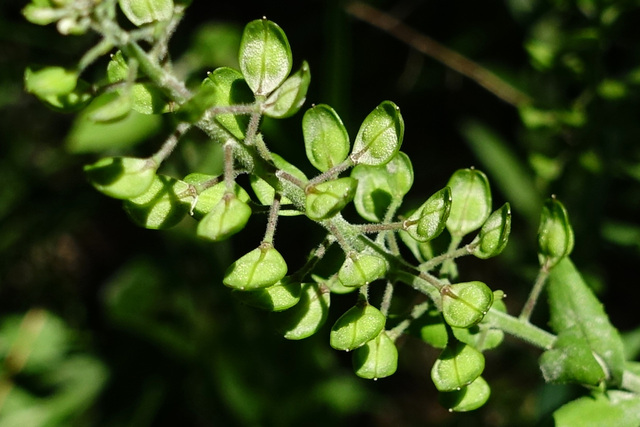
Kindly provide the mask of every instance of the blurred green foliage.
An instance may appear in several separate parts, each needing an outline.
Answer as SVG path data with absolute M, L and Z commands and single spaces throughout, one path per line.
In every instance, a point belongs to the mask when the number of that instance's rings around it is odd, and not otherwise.
M 109 426 L 181 425 L 224 426 L 364 425 L 523 426 L 549 423 L 549 414 L 580 391 L 571 387 L 543 385 L 536 363 L 538 352 L 512 341 L 491 357 L 484 374 L 494 389 L 490 404 L 475 413 L 451 415 L 439 406 L 427 369 L 438 354 L 409 335 L 400 342 L 399 373 L 373 383 L 353 376 L 349 358 L 328 348 L 328 329 L 297 344 L 279 338 L 267 321 L 268 315 L 237 302 L 222 284 L 222 274 L 230 262 L 254 246 L 251 224 L 241 239 L 213 244 L 194 239 L 194 223 L 186 219 L 176 229 L 161 233 L 139 229 L 127 219 L 119 203 L 96 194 L 82 176 L 82 167 L 117 134 L 119 146 L 109 145 L 111 155 L 152 152 L 166 124 L 154 116 L 131 115 L 125 122 L 97 125 L 49 110 L 23 90 L 22 75 L 28 65 L 70 64 L 95 41 L 88 37 L 59 37 L 53 27 L 34 27 L 19 15 L 25 1 L 7 0 L 0 4 L 0 355 L 0 426 L 104 425 Z M 640 248 L 640 35 L 637 31 L 640 3 L 636 0 L 555 0 L 484 2 L 372 1 L 373 5 L 476 62 L 528 95 L 532 101 L 512 106 L 473 82 L 379 30 L 346 14 L 343 1 L 255 2 L 217 4 L 195 0 L 172 43 L 175 68 L 196 86 L 214 66 L 236 66 L 240 31 L 246 22 L 264 15 L 283 26 L 296 53 L 294 69 L 306 58 L 313 73 L 308 102 L 332 104 L 350 130 L 383 98 L 401 105 L 406 126 L 404 149 L 415 164 L 415 202 L 442 187 L 453 170 L 474 165 L 485 171 L 498 190 L 495 199 L 511 202 L 514 232 L 502 256 L 485 266 L 465 260 L 467 273 L 509 293 L 508 307 L 521 308 L 536 270 L 535 235 L 541 202 L 554 192 L 565 202 L 575 229 L 574 260 L 604 302 L 610 317 L 638 356 L 637 289 L 633 285 Z M 162 168 L 213 174 L 221 172 L 221 151 L 194 132 L 181 142 L 176 162 Z M 299 114 L 283 122 L 265 121 L 265 131 L 277 152 L 286 152 L 292 164 L 305 164 Z M 305 251 L 317 243 L 316 230 L 303 230 L 310 240 L 301 243 L 301 220 L 289 217 L 278 229 L 284 257 L 300 264 Z M 106 79 L 106 63 L 98 62 L 86 72 Z

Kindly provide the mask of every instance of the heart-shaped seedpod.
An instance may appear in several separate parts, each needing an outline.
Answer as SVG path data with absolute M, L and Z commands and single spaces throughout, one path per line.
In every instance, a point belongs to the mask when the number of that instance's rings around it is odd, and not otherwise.
M 296 305 L 289 309 L 278 313 L 273 313 L 273 320 L 276 328 L 286 339 L 295 340 L 303 339 L 315 334 L 326 321 L 330 304 L 330 294 L 328 290 L 315 283 L 305 283 L 302 288 L 300 300 Z
M 392 159 L 399 150 L 402 143 L 404 132 L 404 122 L 398 106 L 390 101 L 384 101 L 373 111 L 366 117 L 362 124 L 356 137 L 352 151 L 351 158 L 356 164 L 375 165 L 383 165 Z
M 35 71 L 30 68 L 26 68 L 24 78 L 26 91 L 35 95 L 40 98 L 45 98 L 51 96 L 57 96 L 69 94 L 75 89 L 78 82 L 78 73 L 76 70 L 66 69 L 61 67 L 54 66 L 50 67 L 45 67 L 39 70 Z
M 350 176 L 358 181 L 354 202 L 357 211 L 364 218 L 373 222 L 382 222 L 389 206 L 393 200 L 400 201 L 413 185 L 413 169 L 409 158 L 405 153 L 399 152 L 387 163 L 379 166 L 372 166 L 361 164 L 355 166 Z
M 456 339 L 469 345 L 480 351 L 484 351 L 498 347 L 502 342 L 504 338 L 504 333 L 502 330 L 493 328 L 488 324 L 483 321 L 478 324 L 467 328 L 450 327 Z M 494 294 L 494 300 L 490 309 L 506 313 L 506 307 L 501 298 L 502 291 L 496 291 Z
M 365 301 L 359 301 L 357 304 L 346 312 L 336 321 L 331 330 L 330 337 L 330 345 L 335 349 L 349 351 L 357 348 L 376 337 L 383 329 L 387 318 L 376 308 L 370 305 Z
M 255 95 L 267 96 L 281 85 L 290 73 L 292 66 L 292 54 L 288 40 L 283 30 L 275 23 L 266 19 L 252 21 L 246 25 L 242 35 L 239 53 L 239 59 L 240 69 L 248 85 Z
M 431 371 L 431 377 L 434 384 L 439 391 L 453 391 L 460 390 L 471 383 L 483 373 L 485 363 L 484 356 L 477 350 L 470 346 L 454 340 L 447 345 L 434 364 Z
M 125 15 L 134 25 L 139 26 L 157 21 L 167 21 L 172 17 L 174 5 L 173 0 L 118 0 L 121 9 Z
M 194 173 L 186 176 L 183 180 L 194 187 L 197 194 L 197 199 L 192 212 L 192 216 L 196 219 L 202 219 L 207 213 L 211 212 L 214 208 L 223 198 L 227 192 L 227 186 L 225 182 L 219 182 L 209 187 L 210 183 L 219 181 L 219 177 L 198 173 Z M 241 186 L 234 182 L 231 188 L 230 194 L 245 204 L 250 201 L 249 195 Z
M 394 342 L 388 335 L 386 331 L 382 331 L 377 337 L 366 343 L 362 346 L 354 350 L 352 354 L 352 361 L 354 370 L 357 376 L 367 379 L 376 379 L 387 377 L 395 373 L 397 369 L 398 356 L 398 352 Z
M 387 271 L 387 264 L 385 260 L 377 255 L 357 253 L 353 252 L 347 256 L 338 273 L 338 277 L 342 285 L 349 287 L 360 287 L 380 278 L 384 277 Z
M 275 284 L 271 286 L 250 291 L 242 291 L 234 290 L 233 294 L 244 303 L 251 306 L 265 310 L 274 312 L 278 312 L 286 310 L 294 306 L 300 301 L 302 284 L 298 282 L 292 282 L 286 277 Z
M 445 228 L 452 204 L 452 199 L 450 187 L 445 187 L 434 194 L 406 220 L 404 230 L 414 239 L 420 242 L 427 242 L 438 236 Z
M 472 281 L 450 285 L 446 285 L 441 289 L 442 301 L 442 311 L 444 319 L 450 326 L 460 328 L 468 328 L 480 322 L 488 311 L 493 303 L 493 293 L 487 285 L 478 281 Z
M 354 178 L 346 177 L 321 183 L 307 189 L 305 203 L 306 215 L 313 220 L 321 220 L 329 218 L 335 215 L 343 209 L 353 198 L 355 194 L 357 182 Z
M 538 253 L 541 265 L 551 268 L 571 253 L 574 245 L 574 235 L 573 230 L 569 221 L 567 212 L 563 204 L 554 197 L 552 197 L 545 202 L 542 211 L 540 224 L 538 232 Z
M 307 157 L 312 165 L 322 172 L 324 172 L 341 163 L 348 157 L 350 145 L 349 136 L 343 122 L 333 108 L 324 104 L 320 104 L 314 106 L 305 112 L 302 122 L 302 128 L 305 147 Z
M 279 87 L 273 92 L 265 102 L 263 111 L 266 116 L 277 118 L 284 118 L 289 117 L 298 112 L 304 103 L 311 78 L 308 62 L 304 61 L 299 71 L 292 75 Z
M 226 270 L 223 282 L 226 286 L 241 290 L 250 290 L 272 286 L 282 279 L 286 274 L 288 269 L 285 261 L 278 251 L 269 243 L 263 242 L 259 247 L 241 257 L 236 261 Z
M 222 198 L 214 207 L 211 211 L 204 216 L 200 221 L 197 228 L 197 236 L 205 238 L 214 241 L 221 241 L 226 239 L 235 234 L 244 228 L 250 217 L 252 212 L 251 208 L 244 202 L 231 193 L 227 193 Z
M 182 181 L 166 176 L 160 175 L 156 175 L 149 189 L 144 193 L 137 197 L 124 201 L 123 205 L 125 210 L 133 221 L 140 226 L 150 229 L 166 229 L 174 226 L 183 219 L 190 209 L 192 199 L 188 184 Z
M 110 157 L 101 159 L 94 164 L 85 166 L 84 170 L 90 183 L 99 191 L 108 196 L 120 199 L 130 199 L 140 196 L 148 190 L 156 177 L 157 164 L 152 159 L 145 159 L 125 157 Z
M 454 236 L 461 237 L 479 228 L 485 223 L 491 212 L 492 199 L 488 180 L 485 174 L 475 169 L 462 169 L 454 172 L 449 181 L 447 186 L 451 188 L 452 201 L 451 208 L 446 225 L 450 233 Z
M 446 392 L 440 392 L 439 397 L 440 404 L 452 412 L 468 412 L 479 408 L 485 404 L 490 397 L 491 391 L 487 382 L 480 376 L 468 385 L 458 390 Z
M 507 203 L 499 209 L 492 213 L 482 227 L 478 236 L 478 243 L 473 252 L 475 256 L 482 259 L 486 259 L 497 255 L 501 253 L 507 244 L 511 228 L 511 213 L 509 204 Z

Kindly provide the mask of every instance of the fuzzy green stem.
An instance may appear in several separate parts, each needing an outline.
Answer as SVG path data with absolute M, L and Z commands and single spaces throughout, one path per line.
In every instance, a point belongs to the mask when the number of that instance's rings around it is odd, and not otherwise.
M 491 308 L 484 319 L 491 324 L 491 326 L 501 330 L 509 334 L 528 342 L 537 347 L 547 350 L 551 348 L 555 342 L 556 336 L 528 322 L 502 312 L 495 309 Z
M 528 322 L 531 316 L 536 304 L 539 297 L 543 289 L 547 279 L 549 275 L 549 270 L 543 267 L 539 270 L 537 278 L 526 302 L 519 317 L 522 320 Z
M 458 249 L 451 252 L 447 252 L 436 257 L 432 258 L 419 266 L 420 270 L 425 271 L 429 271 L 448 260 L 452 260 L 460 257 L 470 255 L 473 251 L 477 245 L 477 243 L 470 243 L 461 248 Z
M 177 145 L 182 135 L 190 129 L 191 124 L 185 123 L 180 123 L 176 128 L 176 129 L 163 144 L 158 152 L 157 152 L 150 158 L 159 166 L 173 151 Z
M 269 214 L 267 226 L 263 240 L 263 242 L 267 242 L 272 244 L 278 220 L 278 214 L 280 209 L 281 195 L 276 192 L 270 209 Z

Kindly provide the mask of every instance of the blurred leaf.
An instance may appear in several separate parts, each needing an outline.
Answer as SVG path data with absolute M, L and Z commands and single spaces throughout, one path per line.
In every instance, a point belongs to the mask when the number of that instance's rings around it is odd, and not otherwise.
M 583 397 L 570 402 L 554 412 L 553 416 L 556 427 L 573 427 L 577 426 L 586 427 L 637 427 L 640 423 L 640 396 L 630 393 L 613 390 L 606 393 L 595 392 L 590 396 Z

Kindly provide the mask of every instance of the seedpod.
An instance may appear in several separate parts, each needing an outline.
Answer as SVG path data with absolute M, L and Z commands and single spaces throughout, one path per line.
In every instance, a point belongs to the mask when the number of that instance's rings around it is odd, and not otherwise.
M 198 193 L 197 200 L 193 208 L 193 217 L 199 220 L 212 210 L 223 198 L 227 192 L 227 184 L 224 182 L 219 182 L 211 187 L 198 191 L 202 184 L 213 181 L 217 178 L 213 176 L 200 174 L 190 174 L 185 177 L 184 181 L 192 185 Z M 248 194 L 241 186 L 234 182 L 229 193 L 244 203 L 247 203 L 251 200 Z
M 464 328 L 468 328 L 480 322 L 488 311 L 493 303 L 493 293 L 487 285 L 478 281 L 472 281 L 450 285 L 446 285 L 441 289 L 442 301 L 442 312 L 446 323 L 453 327 Z
M 167 176 L 156 175 L 151 185 L 146 192 L 137 197 L 124 201 L 123 205 L 125 210 L 136 224 L 149 229 L 166 229 L 174 226 L 183 219 L 190 209 L 192 199 L 188 184 Z
M 485 223 L 491 212 L 492 199 L 488 180 L 485 174 L 475 169 L 462 169 L 454 172 L 447 185 L 451 188 L 451 194 L 452 198 L 450 211 L 446 226 L 450 233 L 454 236 L 461 237 L 479 228 Z
M 109 92 L 98 97 L 92 106 L 93 111 L 92 111 L 87 115 L 88 119 L 97 122 L 108 122 L 118 120 L 126 116 L 132 110 L 132 102 L 131 97 L 126 94 L 115 92 Z
M 271 94 L 265 103 L 263 112 L 267 116 L 275 118 L 284 118 L 289 117 L 298 112 L 304 103 L 309 85 L 311 76 L 308 63 L 304 60 L 300 70 L 291 76 L 279 87 Z
M 344 350 L 349 351 L 357 348 L 376 337 L 383 329 L 387 318 L 376 308 L 370 305 L 365 301 L 359 301 L 356 305 L 343 314 L 332 327 L 330 335 L 330 345 L 337 350 Z
M 226 270 L 223 282 L 226 286 L 241 290 L 250 290 L 268 287 L 274 285 L 286 275 L 288 269 L 285 261 L 278 251 L 269 243 L 263 242 L 259 247 L 246 254 L 236 261 Z
M 390 161 L 399 150 L 402 143 L 404 132 L 404 122 L 398 106 L 390 101 L 384 101 L 373 111 L 366 117 L 362 124 L 356 137 L 352 151 L 351 158 L 356 164 L 375 165 L 382 165 Z
M 495 256 L 501 253 L 507 244 L 511 228 L 511 216 L 510 205 L 507 203 L 499 209 L 492 213 L 482 227 L 478 236 L 478 243 L 472 254 L 479 258 L 486 259 Z
M 90 183 L 99 191 L 108 196 L 120 199 L 129 199 L 137 197 L 141 195 L 147 191 L 156 177 L 156 171 L 158 166 L 152 159 L 145 159 L 125 157 L 110 157 L 101 159 L 94 164 L 85 166 L 84 170 Z
M 554 197 L 546 201 L 542 209 L 540 226 L 538 232 L 538 252 L 540 264 L 549 268 L 553 267 L 565 257 L 571 253 L 574 245 L 574 235 L 573 230 L 569 221 L 567 212 L 563 204 Z
M 498 347 L 502 342 L 504 338 L 504 333 L 502 330 L 493 328 L 488 324 L 483 321 L 478 324 L 467 328 L 450 327 L 456 339 L 475 348 L 480 351 L 484 351 Z M 494 294 L 494 300 L 491 309 L 506 313 L 506 307 L 499 295 L 502 291 L 496 291 Z
M 173 0 L 119 0 L 120 7 L 125 15 L 134 25 L 139 26 L 157 21 L 164 21 L 168 20 L 172 17 L 174 5 Z
M 479 408 L 485 404 L 489 398 L 491 391 L 489 385 L 482 377 L 478 377 L 470 384 L 456 391 L 442 392 L 439 395 L 439 401 L 441 405 L 447 408 L 452 412 L 468 412 Z
M 446 187 L 434 194 L 406 220 L 404 229 L 411 237 L 420 242 L 426 242 L 431 240 L 438 236 L 445 228 L 452 204 L 452 199 L 450 187 Z
M 215 241 L 221 241 L 226 239 L 235 234 L 244 228 L 252 212 L 251 208 L 244 202 L 231 193 L 227 193 L 222 198 L 213 208 L 210 212 L 205 215 L 200 221 L 197 228 L 197 235 Z
M 272 315 L 277 330 L 281 332 L 286 339 L 295 340 L 303 339 L 315 334 L 326 321 L 330 304 L 330 294 L 328 290 L 315 283 L 305 283 L 302 288 L 300 300 L 296 305 L 289 309 Z
M 352 354 L 352 360 L 355 373 L 361 378 L 378 380 L 376 379 L 387 377 L 395 373 L 397 369 L 398 356 L 398 352 L 394 342 L 387 334 L 386 331 L 382 331 L 377 337 L 354 350 Z
M 273 202 L 275 194 L 275 189 L 266 181 L 252 174 L 250 177 L 250 185 L 260 203 L 266 206 L 270 206 Z M 299 169 L 295 166 L 287 161 L 283 158 L 275 153 L 271 153 L 271 155 L 274 165 L 279 169 L 298 179 L 302 182 L 307 183 L 307 176 Z M 279 215 L 287 216 L 300 215 L 299 211 L 291 209 L 287 210 L 281 210 Z M 282 197 L 281 201 L 281 205 L 287 205 L 292 204 L 292 201 L 285 197 Z
M 234 290 L 233 294 L 244 303 L 257 308 L 274 312 L 278 312 L 286 310 L 294 306 L 300 301 L 302 284 L 298 282 L 292 282 L 286 277 L 275 284 L 271 286 L 250 291 L 244 291 Z
M 349 136 L 343 122 L 333 108 L 324 104 L 319 104 L 306 111 L 303 117 L 302 124 L 302 129 L 305 146 L 306 155 L 312 165 L 322 172 L 324 172 L 344 161 L 348 155 L 350 146 Z
M 428 344 L 436 348 L 444 349 L 448 342 L 448 333 L 443 319 L 441 313 L 436 310 L 429 310 L 419 318 L 419 331 L 421 339 Z
M 433 365 L 431 372 L 431 377 L 434 384 L 439 391 L 453 391 L 460 390 L 464 387 L 470 384 L 480 376 L 484 369 L 485 362 L 484 357 L 481 353 L 472 347 L 460 342 L 453 340 L 444 350 Z
M 239 53 L 239 59 L 240 69 L 248 85 L 256 95 L 267 96 L 281 85 L 289 74 L 292 67 L 292 55 L 288 40 L 283 30 L 275 23 L 266 19 L 252 21 L 246 25 L 242 36 Z
M 252 92 L 245 81 L 241 73 L 234 69 L 226 67 L 220 67 L 211 72 L 203 83 L 203 87 L 207 87 L 206 91 L 211 90 L 211 98 L 206 100 L 210 105 L 221 107 L 245 104 L 250 104 L 255 100 Z M 214 118 L 216 122 L 228 131 L 239 140 L 243 140 L 250 120 L 250 116 L 246 114 L 236 114 L 226 113 L 224 114 L 216 114 Z
M 349 287 L 359 287 L 385 276 L 387 269 L 387 265 L 385 260 L 378 256 L 370 254 L 366 254 L 350 253 L 346 258 L 338 273 L 338 278 L 343 285 Z
M 321 183 L 307 189 L 305 203 L 306 211 L 306 215 L 313 220 L 321 220 L 329 218 L 335 215 L 343 209 L 353 198 L 355 194 L 357 182 L 354 178 L 347 177 Z
M 25 70 L 24 80 L 26 91 L 39 97 L 44 98 L 51 96 L 58 96 L 71 93 L 76 87 L 78 80 L 78 75 L 77 71 L 58 67 L 46 67 L 34 72 L 30 67 Z

